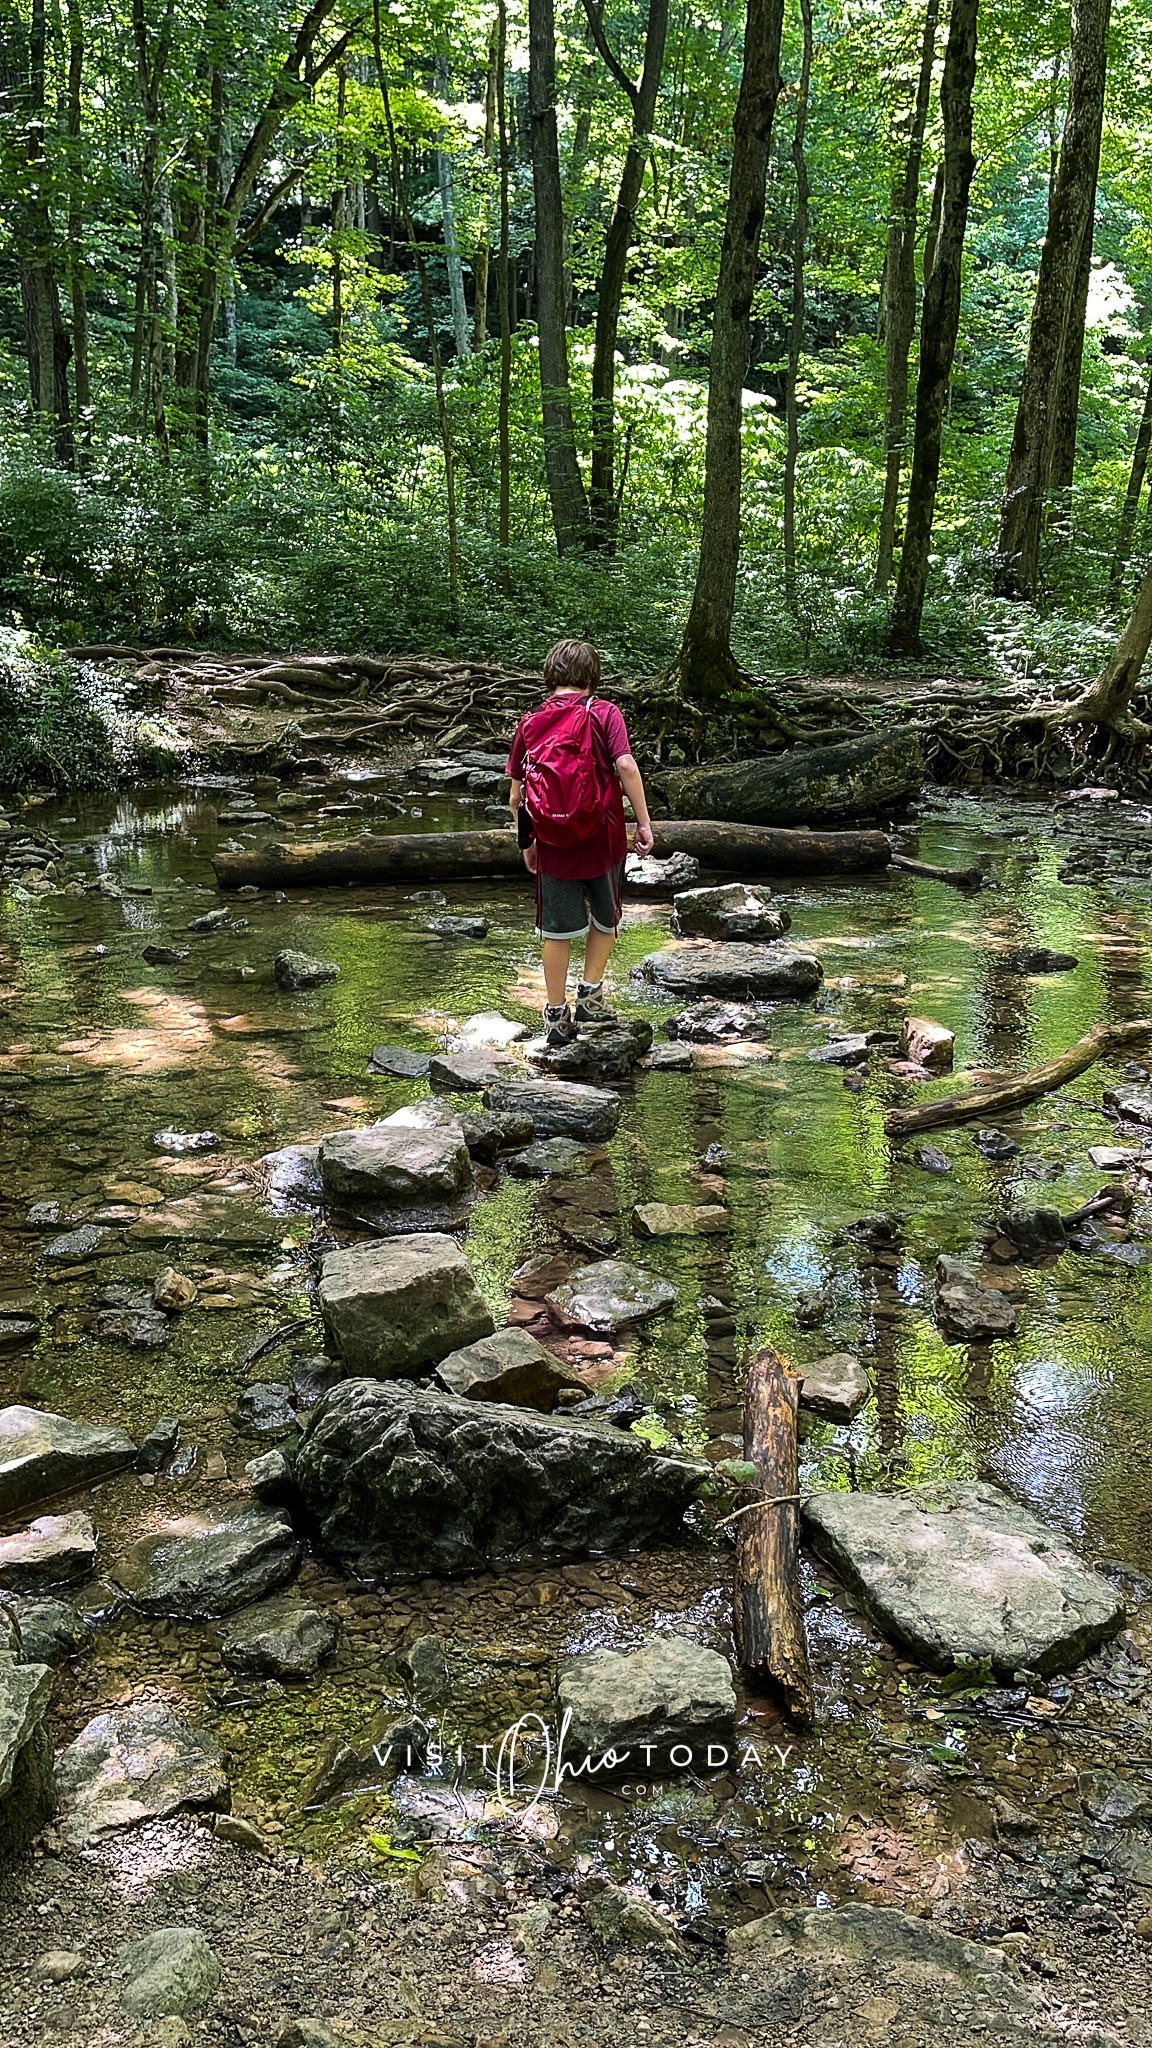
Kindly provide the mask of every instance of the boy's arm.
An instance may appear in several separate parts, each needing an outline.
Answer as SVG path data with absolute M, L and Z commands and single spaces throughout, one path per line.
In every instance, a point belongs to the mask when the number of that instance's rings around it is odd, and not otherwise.
M 639 854 L 647 854 L 653 849 L 653 835 L 642 778 L 634 757 L 630 753 L 618 757 L 614 764 L 624 793 L 630 802 L 637 821 L 637 827 L 634 837 L 634 850 Z
M 525 866 L 530 873 L 535 873 L 537 864 L 537 850 L 533 839 L 526 844 L 520 831 L 520 810 L 522 799 L 522 786 L 519 780 L 512 778 L 510 784 L 509 805 L 518 834 Z

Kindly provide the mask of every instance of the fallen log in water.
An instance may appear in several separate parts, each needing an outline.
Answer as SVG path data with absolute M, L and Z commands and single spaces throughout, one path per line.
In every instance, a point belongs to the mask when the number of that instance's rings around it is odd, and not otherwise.
M 476 879 L 525 873 L 515 835 L 506 829 L 385 835 L 363 834 L 355 839 L 317 843 L 271 842 L 261 848 L 215 855 L 213 862 L 219 887 L 231 890 L 245 885 L 278 888 L 364 884 L 406 879 Z M 884 868 L 890 860 L 890 843 L 881 832 L 816 833 L 744 827 L 722 823 L 678 822 L 656 824 L 656 853 L 665 856 L 677 850 L 693 853 L 705 865 L 745 872 L 796 874 L 862 871 Z
M 904 856 L 893 854 L 890 864 L 893 868 L 918 878 L 934 880 L 965 889 L 980 889 L 988 879 L 983 866 L 975 865 L 962 869 L 954 869 L 921 862 Z
M 890 730 L 825 747 L 797 747 L 781 754 L 676 771 L 663 777 L 671 808 L 680 815 L 695 819 L 733 820 L 754 825 L 819 824 L 881 811 L 919 786 L 927 771 L 918 736 L 909 729 Z
M 1137 1020 L 1113 1025 L 1101 1024 L 1094 1027 L 1064 1053 L 1028 1073 L 1006 1082 L 996 1083 L 904 1110 L 892 1110 L 884 1118 L 886 1134 L 899 1139 L 924 1130 L 992 1117 L 1027 1104 L 1066 1085 L 1101 1058 L 1152 1036 L 1152 1020 Z
M 702 865 L 745 873 L 796 874 L 878 871 L 889 866 L 892 856 L 889 837 L 879 830 L 810 831 L 751 825 L 708 819 L 653 820 L 655 856 L 665 858 L 678 851 L 695 856 Z
M 786 1372 L 777 1353 L 768 1347 L 757 1354 L 747 1368 L 744 1402 L 744 1447 L 746 1459 L 755 1465 L 762 1504 L 742 1512 L 737 1523 L 734 1596 L 734 1628 L 738 1660 L 746 1675 L 756 1686 L 777 1688 L 793 1721 L 804 1727 L 812 1721 L 813 1703 L 802 1612 L 798 1555 L 799 1531 L 797 1421 L 800 1379 Z

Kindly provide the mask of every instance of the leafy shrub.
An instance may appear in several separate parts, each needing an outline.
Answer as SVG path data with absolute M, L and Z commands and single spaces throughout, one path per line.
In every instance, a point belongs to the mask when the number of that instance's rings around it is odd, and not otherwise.
M 92 665 L 36 649 L 28 634 L 0 629 L 0 787 L 109 790 L 136 773 L 170 771 L 181 753 L 178 736 L 161 720 L 132 709 L 122 683 Z

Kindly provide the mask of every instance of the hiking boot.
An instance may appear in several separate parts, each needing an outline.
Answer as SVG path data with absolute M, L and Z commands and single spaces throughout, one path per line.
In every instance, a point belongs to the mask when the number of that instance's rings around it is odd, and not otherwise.
M 610 1010 L 605 1003 L 601 984 L 590 985 L 581 983 L 578 989 L 575 1011 L 575 1021 L 577 1025 L 609 1025 L 617 1022 L 616 1013 Z
M 543 1011 L 543 1022 L 545 1042 L 550 1047 L 561 1047 L 573 1041 L 577 1036 L 577 1030 L 568 1003 L 556 1008 L 546 1005 Z

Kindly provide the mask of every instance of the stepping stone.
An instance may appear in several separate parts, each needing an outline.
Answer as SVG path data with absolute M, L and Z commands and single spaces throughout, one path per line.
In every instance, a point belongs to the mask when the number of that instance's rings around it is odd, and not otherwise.
M 137 1446 L 120 1428 L 78 1422 L 49 1412 L 18 1405 L 0 1410 L 0 1515 L 13 1513 L 65 1491 L 90 1485 L 133 1462 Z
M 707 1771 L 709 1746 L 719 1745 L 725 1754 L 710 1766 L 715 1769 L 732 1754 L 736 1701 L 731 1667 L 723 1656 L 684 1637 L 663 1634 L 627 1653 L 603 1648 L 574 1658 L 561 1668 L 558 1681 L 559 1717 L 572 1716 L 563 1748 L 565 1757 L 578 1771 L 589 1758 L 597 1766 L 610 1750 L 615 1754 L 615 1767 L 648 1776 L 654 1771 L 691 1770 L 699 1774 Z
M 423 929 L 431 934 L 451 939 L 462 939 L 483 940 L 489 935 L 490 922 L 482 916 L 442 916 L 426 920 Z
M 699 1043 L 722 1043 L 733 1039 L 766 1040 L 770 1034 L 770 1012 L 761 1005 L 735 1003 L 707 1000 L 691 1006 L 665 1022 L 663 1028 L 671 1038 Z
M 381 1046 L 373 1049 L 368 1063 L 369 1071 L 385 1074 L 398 1078 L 426 1079 L 429 1071 L 429 1054 L 401 1047 Z
M 615 1332 L 646 1320 L 674 1304 L 678 1298 L 675 1286 L 650 1270 L 620 1259 L 608 1259 L 574 1270 L 569 1279 L 547 1296 L 547 1302 L 568 1322 L 593 1331 Z
M 690 1235 L 713 1235 L 729 1230 L 731 1223 L 729 1212 L 721 1205 L 668 1204 L 654 1202 L 635 1205 L 631 1219 L 634 1228 L 641 1237 L 652 1238 Z
M 1020 1146 L 1005 1133 L 995 1128 L 982 1128 L 975 1131 L 972 1141 L 975 1149 L 984 1157 L 992 1161 L 1003 1161 L 1017 1156 L 1020 1150 Z
M 90 1576 L 96 1553 L 96 1537 L 91 1518 L 83 1512 L 58 1516 L 46 1516 L 32 1522 L 27 1529 L 0 1538 L 0 1588 L 22 1592 L 83 1579 Z
M 953 1171 L 952 1161 L 937 1148 L 930 1145 L 923 1145 L 916 1148 L 913 1154 L 914 1162 L 924 1170 L 939 1175 L 947 1174 Z
M 814 992 L 823 981 L 823 969 L 815 956 L 778 945 L 737 944 L 702 941 L 683 941 L 644 958 L 638 973 L 664 994 L 683 997 L 756 997 L 783 1000 L 802 998 Z
M 908 1017 L 903 1022 L 898 1047 L 898 1057 L 923 1068 L 932 1074 L 944 1074 L 952 1071 L 954 1060 L 955 1034 L 933 1019 Z
M 296 1477 L 307 1509 L 324 1531 L 325 1546 L 363 1577 L 468 1571 L 541 1557 L 574 1558 L 595 1553 L 620 1554 L 672 1536 L 711 1469 L 686 1458 L 661 1456 L 633 1434 L 503 1405 L 362 1378 L 341 1382 L 309 1417 L 296 1462 Z
M 626 896 L 663 899 L 673 897 L 677 891 L 691 889 L 699 879 L 700 863 L 694 856 L 679 852 L 663 859 L 629 853 L 626 859 L 623 883 Z
M 531 1030 L 528 1025 L 516 1022 L 495 1011 L 484 1011 L 466 1018 L 449 1045 L 452 1052 L 461 1052 L 481 1050 L 491 1047 L 504 1047 L 531 1037 Z
M 322 1138 L 319 1149 L 320 1170 L 326 1194 L 333 1199 L 363 1199 L 387 1206 L 399 1207 L 453 1199 L 470 1186 L 472 1178 L 471 1159 L 459 1128 L 399 1129 L 383 1124 L 362 1129 L 337 1132 Z
M 870 1057 L 875 1048 L 875 1034 L 855 1034 L 832 1039 L 827 1044 L 810 1049 L 807 1055 L 808 1061 L 843 1067 L 853 1067 Z
M 381 1380 L 419 1371 L 435 1364 L 453 1350 L 492 1334 L 495 1325 L 462 1249 L 447 1235 L 431 1233 L 402 1236 L 327 1254 L 322 1262 L 319 1301 L 328 1337 L 349 1373 L 368 1373 Z
M 195 1513 L 137 1541 L 109 1574 L 137 1610 L 145 1614 L 197 1620 L 217 1618 L 256 1600 L 289 1578 L 299 1563 L 302 1551 L 287 1516 L 264 1506 L 253 1506 L 227 1519 Z
M 279 1196 L 305 1201 L 323 1198 L 324 1186 L 320 1170 L 319 1145 L 290 1145 L 262 1157 L 259 1164 L 267 1171 L 269 1191 Z
M 1094 1146 L 1088 1149 L 1087 1155 L 1091 1163 L 1099 1170 L 1109 1172 L 1121 1171 L 1142 1157 L 1140 1150 L 1134 1147 Z
M 511 1113 L 530 1115 L 538 1138 L 566 1136 L 599 1143 L 615 1134 L 621 1116 L 620 1096 L 608 1090 L 560 1080 L 538 1079 L 529 1081 L 500 1081 L 485 1090 L 484 1103 L 496 1116 Z
M 1129 1085 L 1107 1088 L 1103 1092 L 1104 1107 L 1111 1110 L 1123 1120 L 1152 1128 L 1152 1088 Z
M 508 1403 L 549 1414 L 555 1409 L 562 1389 L 576 1389 L 582 1397 L 588 1390 L 586 1384 L 524 1329 L 508 1327 L 446 1356 L 437 1367 L 434 1378 L 447 1392 L 472 1400 Z
M 279 1677 L 311 1676 L 335 1650 L 339 1632 L 335 1620 L 326 1612 L 291 1596 L 262 1602 L 240 1614 L 228 1627 L 221 1641 L 221 1657 L 229 1669 Z
M 690 1045 L 673 1043 L 653 1046 L 649 1053 L 640 1061 L 641 1070 L 647 1072 L 687 1072 L 693 1069 L 694 1061 Z
M 964 1661 L 986 1661 L 1003 1678 L 1020 1671 L 1048 1674 L 1068 1669 L 1123 1627 L 1125 1612 L 1121 1595 L 1077 1556 L 1062 1533 L 1039 1520 L 995 1486 L 975 1482 L 953 1485 L 943 1506 L 930 1512 L 906 1496 L 831 1491 L 806 1497 L 802 1511 L 806 1530 L 818 1554 L 836 1568 L 880 1628 L 932 1669 L 947 1670 Z
M 672 929 L 677 936 L 727 941 L 772 941 L 780 938 L 790 929 L 791 919 L 788 912 L 769 903 L 770 891 L 765 885 L 753 888 L 742 883 L 682 891 L 675 896 Z
M 979 1341 L 1012 1335 L 1017 1328 L 1018 1314 L 1014 1306 L 1001 1291 L 980 1287 L 975 1271 L 962 1261 L 940 1254 L 936 1263 L 936 1308 L 939 1323 L 950 1335 L 960 1340 Z
M 598 1083 L 623 1079 L 637 1066 L 652 1045 L 652 1027 L 644 1020 L 637 1019 L 620 1026 L 592 1031 L 559 1048 L 529 1049 L 529 1055 L 537 1065 L 564 1078 Z
M 846 1353 L 834 1353 L 820 1360 L 796 1368 L 802 1380 L 799 1404 L 801 1409 L 838 1424 L 849 1424 L 865 1405 L 872 1391 L 868 1376 L 857 1357 Z
M 431 1088 L 439 1092 L 478 1092 L 500 1083 L 507 1076 L 512 1063 L 492 1052 L 480 1049 L 452 1055 L 434 1055 L 430 1058 L 428 1076 Z
M 64 1840 L 73 1847 L 86 1847 L 119 1830 L 166 1818 L 183 1809 L 213 1809 L 227 1805 L 228 1787 L 221 1750 L 214 1737 L 160 1704 L 146 1704 L 96 1716 L 57 1757 L 56 1780 L 60 1800 L 59 1827 Z
M 341 970 L 336 963 L 321 960 L 289 948 L 277 955 L 274 962 L 274 976 L 278 987 L 287 992 L 297 992 L 309 990 L 339 979 Z

